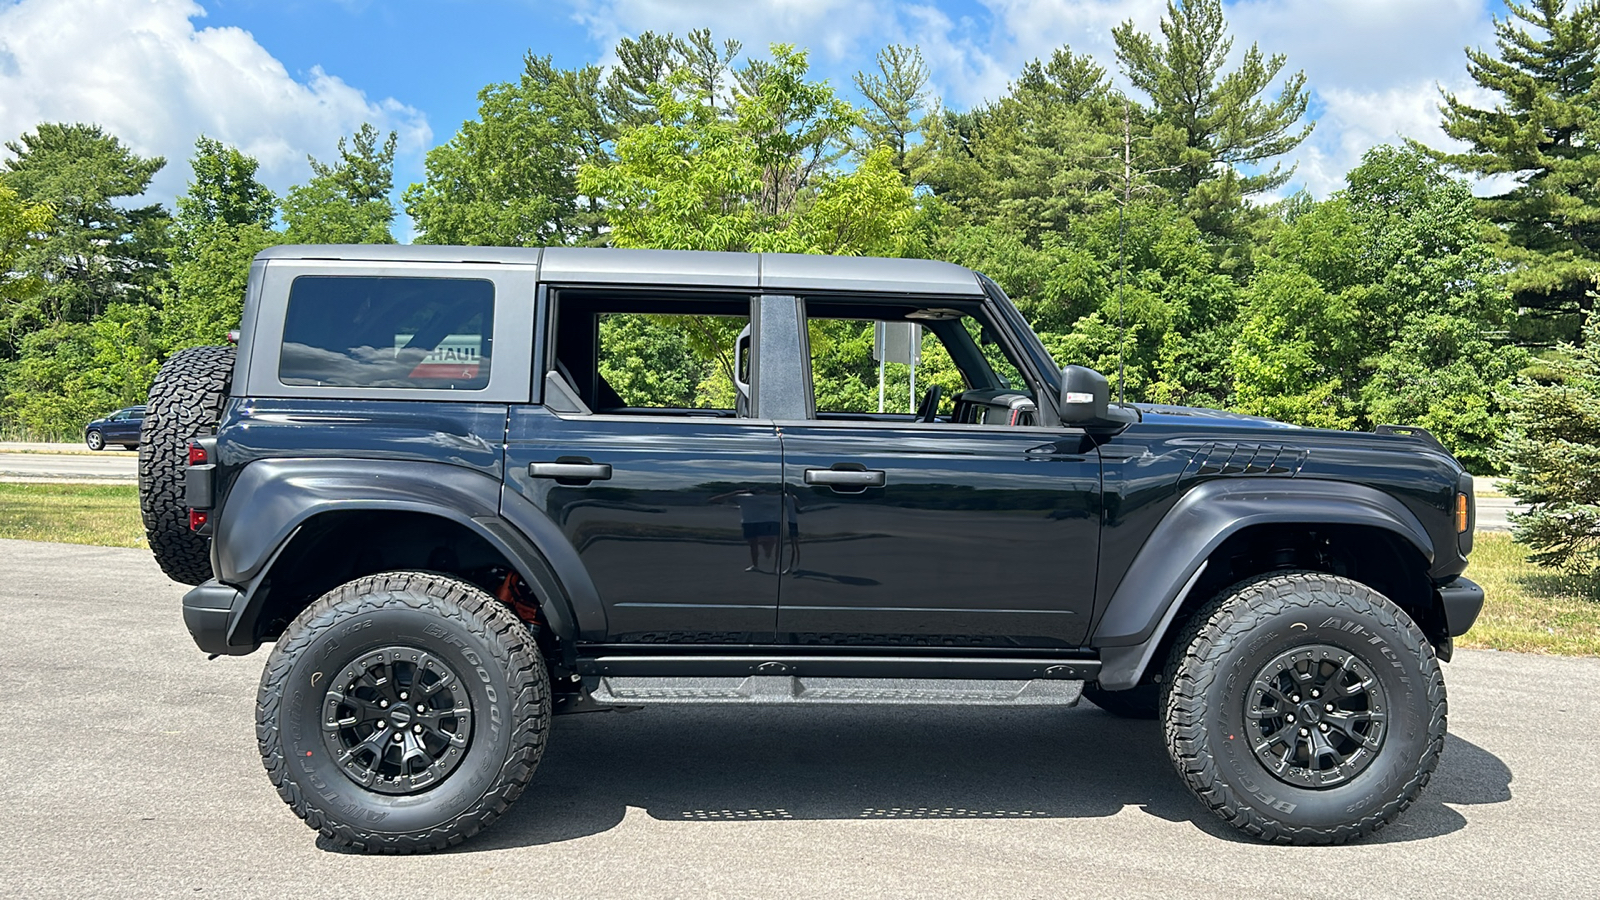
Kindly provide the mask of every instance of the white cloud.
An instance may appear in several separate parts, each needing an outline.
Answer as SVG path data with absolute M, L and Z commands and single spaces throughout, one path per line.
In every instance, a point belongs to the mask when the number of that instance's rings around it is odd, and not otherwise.
M 333 155 L 337 139 L 365 122 L 399 132 L 404 154 L 420 154 L 433 142 L 423 114 L 394 100 L 372 101 L 361 91 L 317 67 L 299 81 L 247 32 L 237 28 L 197 28 L 194 21 L 206 14 L 193 0 L 25 0 L 0 7 L 0 134 L 10 141 L 43 121 L 77 121 L 99 123 L 141 155 L 164 155 L 168 161 L 149 195 L 166 202 L 183 191 L 192 174 L 186 162 L 200 133 L 240 147 L 260 160 L 262 180 L 280 192 L 307 176 L 307 153 L 324 160 Z

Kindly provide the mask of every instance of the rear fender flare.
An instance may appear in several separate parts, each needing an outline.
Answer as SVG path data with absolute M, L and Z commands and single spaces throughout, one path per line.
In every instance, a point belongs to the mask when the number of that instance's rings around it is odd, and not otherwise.
M 1367 486 L 1311 479 L 1259 479 L 1239 478 L 1208 481 L 1192 489 L 1170 510 L 1146 540 L 1097 622 L 1089 643 L 1101 652 L 1100 686 L 1114 691 L 1138 685 L 1174 618 L 1213 553 L 1229 537 L 1249 527 L 1267 524 L 1292 525 L 1356 525 L 1392 531 L 1431 564 L 1435 556 L 1432 540 L 1415 514 L 1394 497 Z
M 568 574 L 554 565 L 539 538 L 564 540 L 552 524 L 541 536 L 529 535 L 503 519 L 499 509 L 501 482 L 489 475 L 459 466 L 414 461 L 297 459 L 257 461 L 246 466 L 233 484 L 218 516 L 213 543 L 213 565 L 222 583 L 244 586 L 249 596 L 274 566 L 283 547 L 307 523 L 319 516 L 334 512 L 376 510 L 425 514 L 448 520 L 476 534 L 501 554 L 538 593 L 546 626 L 557 636 L 572 642 L 581 629 L 568 589 Z M 249 643 L 253 635 L 241 633 L 255 619 L 248 607 L 237 617 L 229 643 Z M 581 585 L 593 586 L 580 568 Z

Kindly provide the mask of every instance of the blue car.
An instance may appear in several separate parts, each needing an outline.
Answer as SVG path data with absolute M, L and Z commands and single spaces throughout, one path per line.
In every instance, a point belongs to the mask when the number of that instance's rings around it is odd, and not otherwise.
M 90 422 L 85 428 L 85 442 L 90 449 L 97 451 L 104 449 L 107 444 L 122 444 L 126 450 L 134 450 L 138 449 L 142 424 L 145 416 L 146 406 L 140 405 L 121 409 L 108 415 Z

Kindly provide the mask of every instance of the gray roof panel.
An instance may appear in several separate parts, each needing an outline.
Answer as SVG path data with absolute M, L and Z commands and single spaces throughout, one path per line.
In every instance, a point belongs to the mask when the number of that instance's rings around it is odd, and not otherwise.
M 446 263 L 464 262 L 538 265 L 543 248 L 485 247 L 433 245 L 322 244 L 318 245 L 283 245 L 268 248 L 257 254 L 257 259 L 300 259 Z
M 558 283 L 646 284 L 759 288 L 759 262 L 756 254 L 701 251 L 693 251 L 552 247 L 545 251 L 541 275 L 542 281 Z
M 933 260 L 806 255 L 568 247 L 522 248 L 419 245 L 284 245 L 263 250 L 256 258 L 291 260 L 307 259 L 388 262 L 457 262 L 538 265 L 542 281 L 556 283 L 727 287 L 798 293 L 817 291 L 888 294 L 930 294 L 982 298 L 982 291 L 972 270 Z
M 761 287 L 767 291 L 801 292 L 818 290 L 869 293 L 925 293 L 982 297 L 982 290 L 973 272 L 965 267 L 934 260 L 780 254 L 762 254 Z

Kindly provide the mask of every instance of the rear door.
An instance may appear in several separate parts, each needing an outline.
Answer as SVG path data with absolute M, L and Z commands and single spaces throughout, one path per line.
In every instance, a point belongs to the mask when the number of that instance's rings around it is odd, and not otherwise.
M 874 320 L 852 316 L 900 317 L 917 309 L 811 300 L 806 305 L 816 411 L 805 421 L 780 421 L 785 451 L 785 489 L 792 500 L 778 624 L 781 639 L 797 643 L 1023 647 L 1077 647 L 1085 639 L 1093 604 L 1100 521 L 1100 459 L 1091 441 L 1078 429 L 1037 427 L 1008 407 L 1026 410 L 1030 386 L 999 343 L 980 349 L 974 336 L 993 335 L 979 306 L 962 308 L 963 320 L 951 320 L 948 303 L 932 314 L 947 317 L 924 332 L 920 401 L 934 384 L 947 399 L 926 416 L 913 416 L 907 366 L 884 365 L 885 413 L 877 412 L 877 379 L 873 361 L 849 358 L 848 346 L 869 334 Z M 994 365 L 976 359 L 987 352 Z
M 773 422 L 751 417 L 748 389 L 734 370 L 735 345 L 751 317 L 751 293 L 693 294 L 644 288 L 622 290 L 573 287 L 549 291 L 551 345 L 545 356 L 543 402 L 512 407 L 507 450 L 507 484 L 545 513 L 573 546 L 595 586 L 607 618 L 605 640 L 614 643 L 771 643 L 775 633 L 782 482 L 780 442 Z

